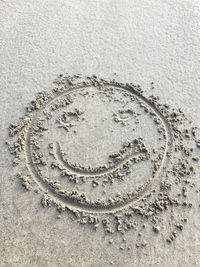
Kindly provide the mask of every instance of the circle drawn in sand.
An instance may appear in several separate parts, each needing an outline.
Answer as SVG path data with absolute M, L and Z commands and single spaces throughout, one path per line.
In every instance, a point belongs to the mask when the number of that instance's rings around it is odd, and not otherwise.
M 125 84 L 119 83 L 114 80 L 110 81 L 94 76 L 90 77 L 60 75 L 58 79 L 54 82 L 55 86 L 52 90 L 39 93 L 26 109 L 26 115 L 17 122 L 11 125 L 9 131 L 10 139 L 6 142 L 10 152 L 14 157 L 13 164 L 18 170 L 18 175 L 26 189 L 42 194 L 42 206 L 47 207 L 54 205 L 59 212 L 67 211 L 78 223 L 91 225 L 95 231 L 101 225 L 106 233 L 111 234 L 117 231 L 123 234 L 132 229 L 137 236 L 130 240 L 137 240 L 136 248 L 142 248 L 148 244 L 144 239 L 144 232 L 153 231 L 157 236 L 162 230 L 168 243 L 174 241 L 185 226 L 189 212 L 195 202 L 191 202 L 194 197 L 194 192 L 199 193 L 200 189 L 196 188 L 194 180 L 199 162 L 200 135 L 198 127 L 192 127 L 192 121 L 188 120 L 181 109 L 175 109 L 167 104 L 160 103 L 159 98 L 154 96 L 145 97 L 141 88 L 132 84 Z M 145 223 L 150 223 L 151 227 L 146 229 Z
M 10 133 L 14 136 L 18 133 L 17 148 L 14 152 L 15 156 L 14 164 L 21 162 L 25 169 L 19 174 L 27 188 L 32 188 L 32 179 L 36 187 L 44 193 L 44 202 L 52 201 L 71 210 L 76 210 L 92 213 L 106 213 L 115 212 L 135 203 L 153 190 L 164 175 L 170 156 L 172 148 L 172 135 L 168 122 L 160 111 L 152 102 L 141 94 L 141 90 L 138 86 L 121 84 L 114 81 L 110 82 L 93 77 L 74 83 L 64 80 L 61 76 L 52 92 L 42 92 L 38 97 L 27 109 L 27 115 L 17 124 L 11 126 Z

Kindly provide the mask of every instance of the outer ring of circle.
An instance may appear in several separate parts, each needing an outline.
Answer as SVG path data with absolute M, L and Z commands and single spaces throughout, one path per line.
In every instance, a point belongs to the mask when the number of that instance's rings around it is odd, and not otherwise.
M 26 157 L 27 167 L 31 175 L 34 179 L 37 185 L 41 188 L 44 193 L 46 192 L 50 195 L 52 200 L 56 203 L 63 203 L 70 210 L 78 210 L 83 212 L 96 213 L 111 213 L 116 212 L 123 209 L 128 206 L 129 206 L 137 201 L 142 198 L 155 188 L 160 179 L 160 175 L 164 172 L 168 164 L 169 160 L 169 155 L 171 154 L 173 142 L 172 141 L 172 136 L 169 124 L 161 112 L 146 98 L 137 91 L 123 84 L 107 83 L 106 82 L 105 86 L 112 86 L 125 91 L 132 94 L 150 107 L 160 118 L 162 122 L 165 127 L 166 137 L 166 144 L 164 153 L 160 168 L 158 169 L 154 178 L 150 178 L 143 188 L 133 197 L 127 201 L 123 202 L 118 205 L 108 206 L 94 206 L 84 205 L 83 203 L 77 202 L 60 195 L 48 185 L 43 181 L 35 169 L 32 165 L 32 161 L 30 147 L 30 143 L 31 129 L 34 123 L 34 121 L 42 112 L 46 106 L 47 106 L 56 99 L 64 95 L 66 95 L 76 90 L 80 90 L 84 88 L 92 87 L 94 84 L 86 85 L 79 85 L 76 87 L 69 88 L 65 91 L 56 96 L 48 102 L 34 115 L 28 128 L 26 142 L 25 146 L 26 148 Z

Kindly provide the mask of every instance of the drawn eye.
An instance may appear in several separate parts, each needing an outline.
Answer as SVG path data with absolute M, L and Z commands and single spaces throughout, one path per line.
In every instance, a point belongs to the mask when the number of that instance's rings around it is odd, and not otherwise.
M 58 127 L 65 129 L 68 133 L 69 129 L 76 125 L 76 122 L 80 121 L 81 117 L 82 114 L 84 113 L 77 109 L 74 109 L 76 110 L 65 112 L 65 111 L 57 118 L 56 122 L 58 123 Z

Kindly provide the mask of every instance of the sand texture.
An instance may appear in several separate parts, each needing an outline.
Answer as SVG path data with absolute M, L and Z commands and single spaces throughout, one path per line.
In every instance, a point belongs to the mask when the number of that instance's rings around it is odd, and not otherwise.
M 9 266 L 17 267 L 36 266 L 84 266 L 146 266 L 170 267 L 175 266 L 200 266 L 200 179 L 200 79 L 200 5 L 199 1 L 61 1 L 0 1 L 0 72 L 1 76 L 0 93 L 1 125 L 0 186 L 0 267 Z

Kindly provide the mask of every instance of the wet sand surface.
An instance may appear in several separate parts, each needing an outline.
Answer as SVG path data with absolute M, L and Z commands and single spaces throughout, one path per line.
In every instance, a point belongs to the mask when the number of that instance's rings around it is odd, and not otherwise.
M 1 53 L 0 58 L 1 88 L 1 115 L 0 228 L 0 266 L 199 266 L 200 238 L 199 222 L 200 218 L 200 128 L 199 49 L 200 33 L 199 27 L 200 9 L 199 1 L 157 1 L 152 3 L 145 1 L 59 1 L 14 1 L 0 1 L 0 19 Z

